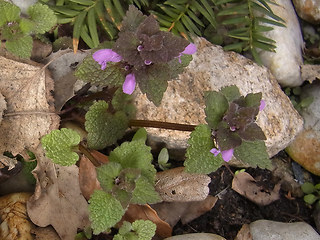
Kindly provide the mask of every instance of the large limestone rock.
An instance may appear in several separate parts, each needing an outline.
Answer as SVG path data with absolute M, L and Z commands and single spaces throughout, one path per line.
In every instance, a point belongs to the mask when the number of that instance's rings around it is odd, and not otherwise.
M 298 14 L 303 20 L 316 24 L 320 23 L 320 0 L 293 0 L 293 2 L 295 6 L 295 8 Z
M 274 77 L 265 67 L 261 67 L 254 63 L 250 60 L 236 53 L 223 51 L 221 47 L 213 45 L 201 38 L 195 42 L 198 48 L 197 53 L 193 55 L 193 60 L 177 80 L 169 82 L 168 88 L 164 95 L 161 105 L 157 109 L 141 92 L 136 91 L 135 104 L 137 108 L 137 119 L 144 119 L 189 124 L 198 124 L 205 123 L 204 102 L 204 92 L 210 90 L 218 90 L 225 86 L 232 85 L 236 85 L 240 88 L 240 93 L 244 95 L 251 92 L 262 92 L 262 97 L 266 103 L 266 107 L 258 116 L 257 122 L 264 132 L 267 138 L 266 143 L 268 153 L 270 157 L 276 154 L 281 150 L 288 146 L 289 144 L 303 127 L 303 120 L 293 107 L 287 96 L 283 93 Z M 159 143 L 164 142 L 169 149 L 185 149 L 190 133 L 180 131 L 149 128 L 147 130 L 149 134 L 151 142 Z

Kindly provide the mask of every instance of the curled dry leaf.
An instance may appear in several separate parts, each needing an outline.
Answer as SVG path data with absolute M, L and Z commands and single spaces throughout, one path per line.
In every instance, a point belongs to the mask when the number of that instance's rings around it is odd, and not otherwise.
M 211 196 L 209 195 L 206 199 L 201 201 L 183 202 L 164 202 L 156 204 L 151 205 L 152 208 L 155 209 L 160 218 L 166 222 L 170 224 L 171 227 L 174 227 L 179 220 L 181 220 L 182 224 L 186 224 L 197 218 L 203 214 L 211 210 L 215 204 L 218 199 L 217 197 Z
M 7 104 L 7 108 L 0 126 L 0 135 L 5 137 L 0 138 L 0 152 L 9 151 L 15 156 L 25 149 L 35 149 L 40 143 L 40 138 L 59 126 L 59 117 L 54 112 L 53 99 L 50 93 L 53 89 L 53 81 L 49 76 L 49 72 L 43 69 L 41 65 L 31 62 L 28 64 L 15 61 L 0 56 L 0 91 L 5 98 Z
M 184 171 L 184 167 L 179 167 L 160 172 L 158 172 L 156 176 L 156 182 L 155 189 L 160 195 L 163 201 L 169 202 L 180 201 L 178 202 L 200 201 L 205 199 L 208 195 L 209 191 L 208 185 L 212 179 L 208 176 L 203 174 L 188 173 Z
M 0 198 L 0 223 L 1 221 L 0 230 L 0 239 L 5 240 L 34 240 L 30 232 L 34 225 L 28 220 L 26 208 L 26 203 L 32 193 L 15 193 L 4 196 Z
M 172 229 L 168 223 L 164 221 L 158 216 L 157 212 L 148 205 L 146 204 L 144 205 L 130 204 L 125 214 L 122 218 L 119 224 L 121 226 L 123 222 L 124 221 L 133 222 L 138 219 L 149 220 L 156 224 L 157 226 L 156 231 L 156 235 L 157 235 L 163 238 L 170 237 L 172 234 Z
M 66 240 L 73 240 L 76 234 L 78 229 L 83 229 L 89 224 L 88 211 L 88 206 L 87 202 L 81 193 L 79 182 L 79 172 L 78 167 L 74 165 L 67 167 L 56 165 L 49 159 L 45 157 L 44 150 L 39 146 L 34 152 L 38 161 L 38 164 L 33 173 L 37 181 L 35 192 L 33 196 L 28 200 L 27 206 L 28 214 L 33 223 L 41 227 L 45 227 L 51 224 L 57 232 L 61 239 Z
M 92 163 L 87 157 L 83 155 L 80 160 L 79 171 L 79 182 L 81 191 L 84 197 L 88 200 L 89 200 L 91 195 L 94 191 L 94 190 L 101 189 L 100 183 L 99 182 L 97 178 L 96 168 L 95 167 Z
M 232 189 L 234 190 L 243 196 L 255 203 L 262 206 L 265 206 L 279 199 L 280 197 L 279 192 L 281 185 L 280 183 L 276 184 L 273 189 L 273 190 L 266 189 L 261 186 L 258 185 L 256 180 L 249 174 L 245 172 L 241 172 L 237 174 L 236 174 L 232 182 Z

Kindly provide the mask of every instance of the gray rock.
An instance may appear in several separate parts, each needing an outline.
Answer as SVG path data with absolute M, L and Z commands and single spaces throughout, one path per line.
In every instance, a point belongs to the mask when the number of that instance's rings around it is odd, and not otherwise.
M 303 19 L 309 22 L 316 24 L 320 23 L 320 0 L 293 0 L 293 2 L 295 6 L 295 8 L 299 16 Z
M 197 53 L 193 55 L 193 60 L 177 80 L 170 81 L 168 88 L 164 95 L 161 105 L 157 108 L 137 89 L 135 93 L 135 104 L 137 108 L 137 119 L 143 119 L 197 125 L 205 122 L 204 101 L 204 92 L 210 90 L 218 91 L 225 86 L 234 85 L 238 86 L 241 94 L 245 95 L 251 92 L 262 92 L 262 97 L 266 103 L 265 109 L 259 113 L 257 120 L 258 125 L 262 128 L 267 138 L 266 143 L 268 153 L 270 157 L 287 147 L 303 127 L 303 120 L 293 107 L 287 96 L 283 93 L 274 77 L 265 67 L 261 67 L 250 60 L 234 52 L 226 52 L 219 46 L 215 46 L 200 37 L 195 41 L 198 48 Z M 179 131 L 148 128 L 149 138 L 151 143 L 159 144 L 163 141 L 169 150 L 178 149 L 185 149 L 190 133 Z
M 285 223 L 266 220 L 259 220 L 250 224 L 250 230 L 253 240 L 311 240 L 320 240 L 320 236 L 311 226 L 306 223 L 302 222 L 290 223 Z
M 316 175 L 320 176 L 320 117 L 320 82 L 316 81 L 314 83 L 303 88 L 302 98 L 313 96 L 313 101 L 307 108 L 303 109 L 301 113 L 305 121 L 303 130 L 292 143 L 287 149 L 287 151 L 292 159 L 293 159 L 301 165 L 306 169 Z
M 209 233 L 193 233 L 191 234 L 186 234 L 174 236 L 167 238 L 163 239 L 166 240 L 224 240 L 226 239 L 218 235 Z

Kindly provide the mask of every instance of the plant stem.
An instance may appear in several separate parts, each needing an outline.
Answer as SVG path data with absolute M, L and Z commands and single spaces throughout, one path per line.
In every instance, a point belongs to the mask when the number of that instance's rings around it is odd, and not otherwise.
M 158 128 L 174 130 L 183 131 L 192 131 L 195 129 L 196 125 L 183 124 L 164 122 L 159 121 L 141 120 L 130 120 L 129 122 L 129 126 L 132 127 L 147 127 Z
M 95 167 L 99 167 L 101 165 L 92 155 L 87 148 L 80 143 L 78 146 L 80 151 L 90 160 Z

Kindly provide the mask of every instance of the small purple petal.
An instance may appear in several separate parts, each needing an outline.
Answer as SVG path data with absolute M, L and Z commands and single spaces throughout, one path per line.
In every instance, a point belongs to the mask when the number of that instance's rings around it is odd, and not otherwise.
M 122 57 L 115 52 L 110 49 L 102 49 L 97 51 L 92 55 L 93 59 L 101 65 L 101 69 L 103 70 L 106 68 L 107 62 L 120 62 L 122 59 Z
M 143 46 L 141 45 L 140 44 L 137 48 L 137 49 L 139 52 L 143 50 Z
M 236 127 L 235 126 L 231 126 L 230 129 L 231 131 L 235 131 L 236 129 Z
M 145 65 L 151 65 L 152 63 L 152 61 L 146 60 L 144 61 Z
M 215 155 L 213 156 L 217 156 L 220 152 L 221 151 L 215 148 L 213 148 L 209 151 Z
M 226 162 L 229 162 L 232 157 L 234 150 L 235 149 L 230 148 L 232 149 L 226 150 L 221 152 L 223 160 Z
M 185 48 L 185 50 L 181 53 L 184 54 L 190 54 L 188 55 L 194 54 L 197 50 L 197 48 L 195 44 L 191 43 Z
M 123 92 L 130 95 L 132 94 L 135 88 L 136 83 L 135 79 L 135 75 L 132 73 L 131 73 L 127 75 L 123 84 Z
M 259 111 L 261 111 L 265 108 L 266 104 L 264 100 L 261 100 L 260 102 Z

